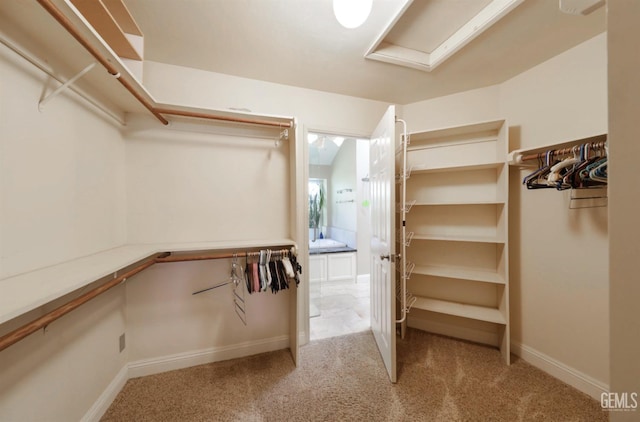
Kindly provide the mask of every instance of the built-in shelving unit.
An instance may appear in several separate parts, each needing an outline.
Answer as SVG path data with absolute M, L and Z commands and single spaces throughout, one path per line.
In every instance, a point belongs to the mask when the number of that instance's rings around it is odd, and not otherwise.
M 508 129 L 504 121 L 500 120 L 415 133 L 411 133 L 407 156 L 406 204 L 400 206 L 407 207 L 406 227 L 410 241 L 407 248 L 407 264 L 410 274 L 408 289 L 415 299 L 408 325 L 447 335 L 489 343 L 499 347 L 506 363 L 509 363 L 508 248 Z

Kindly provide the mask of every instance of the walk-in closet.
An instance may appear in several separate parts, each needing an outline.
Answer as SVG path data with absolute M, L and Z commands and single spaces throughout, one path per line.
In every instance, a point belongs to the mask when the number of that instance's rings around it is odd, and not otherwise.
M 2 0 L 0 10 L 0 421 L 250 420 L 576 420 L 624 422 L 638 420 L 640 332 L 637 275 L 640 199 L 636 170 L 640 84 L 637 76 L 640 3 L 620 0 L 373 0 L 348 3 L 365 6 L 358 20 L 345 19 L 342 0 L 279 1 L 57 0 Z

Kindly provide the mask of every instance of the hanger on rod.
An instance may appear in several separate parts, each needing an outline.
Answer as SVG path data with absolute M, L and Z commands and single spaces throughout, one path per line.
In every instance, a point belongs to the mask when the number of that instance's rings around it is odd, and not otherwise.
M 607 181 L 607 142 L 595 142 L 558 150 L 549 150 L 543 153 L 538 153 L 535 157 L 539 162 L 539 168 L 524 178 L 523 183 L 530 189 L 554 188 L 558 190 L 573 189 L 581 189 L 606 185 Z M 560 161 L 560 156 L 568 156 Z M 525 159 L 532 159 L 528 155 Z
M 290 249 L 273 250 L 267 249 L 253 252 L 235 253 L 231 255 L 221 255 L 213 256 L 207 255 L 188 257 L 163 257 L 161 262 L 170 262 L 186 260 L 198 260 L 224 258 L 232 258 L 231 277 L 226 281 L 192 293 L 194 295 L 222 287 L 232 283 L 234 287 L 234 307 L 245 315 L 240 317 L 246 325 L 246 315 L 244 293 L 243 287 L 250 293 L 264 292 L 271 289 L 272 294 L 289 288 L 289 279 L 294 279 L 297 287 L 300 282 L 298 274 L 302 274 L 302 266 L 297 262 L 295 246 Z M 239 255 L 246 257 L 244 272 L 238 261 Z
M 245 326 L 247 325 L 247 317 L 244 285 L 245 281 L 244 273 L 238 261 L 237 253 L 235 253 L 232 261 L 231 278 L 234 286 L 233 291 L 234 308 L 236 313 Z
M 568 148 L 557 150 L 550 150 L 533 155 L 523 156 L 520 161 L 526 160 L 537 159 L 539 164 L 539 168 L 524 178 L 523 183 L 530 189 L 554 188 L 558 190 L 570 190 L 569 209 L 601 207 L 607 206 L 608 164 L 608 144 L 605 140 L 597 142 L 588 142 Z
M 230 280 L 229 281 L 223 282 L 215 285 L 192 293 L 192 295 L 195 295 L 208 291 L 231 284 L 234 282 Z
M 535 171 L 527 176 L 523 180 L 523 184 L 525 184 L 528 189 L 539 189 L 550 188 L 546 181 L 546 178 L 555 162 L 554 161 L 554 155 L 555 151 L 549 150 L 544 154 L 545 160 L 543 165 L 542 162 L 540 168 Z M 539 161 L 543 158 L 539 155 Z

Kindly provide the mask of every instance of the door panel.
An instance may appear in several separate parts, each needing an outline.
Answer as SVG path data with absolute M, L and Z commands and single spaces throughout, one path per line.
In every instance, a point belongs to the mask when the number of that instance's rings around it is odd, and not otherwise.
M 371 260 L 370 264 L 371 284 L 371 327 L 378 347 L 391 381 L 396 383 L 395 288 L 395 265 L 392 258 L 395 254 L 395 217 L 394 213 L 395 193 L 395 106 L 390 106 L 375 130 L 370 142 L 371 233 Z

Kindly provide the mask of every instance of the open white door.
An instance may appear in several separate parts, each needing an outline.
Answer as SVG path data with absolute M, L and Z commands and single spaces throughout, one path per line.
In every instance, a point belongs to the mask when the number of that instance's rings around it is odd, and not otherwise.
M 395 266 L 394 262 L 395 248 L 395 106 L 390 106 L 375 130 L 370 141 L 370 178 L 371 200 L 371 261 L 370 265 L 371 289 L 371 327 L 378 347 L 392 382 L 396 381 L 395 288 Z

